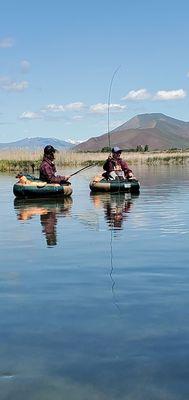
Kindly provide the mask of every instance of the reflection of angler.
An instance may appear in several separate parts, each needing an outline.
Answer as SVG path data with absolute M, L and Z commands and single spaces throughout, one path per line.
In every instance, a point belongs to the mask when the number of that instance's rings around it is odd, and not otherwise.
M 42 231 L 45 235 L 46 238 L 47 246 L 55 246 L 57 243 L 57 233 L 56 228 L 58 220 L 58 216 L 62 215 L 66 216 L 70 214 L 70 211 L 72 203 L 72 197 L 68 197 L 64 199 L 56 199 L 46 200 L 42 199 L 38 200 L 34 199 L 29 199 L 23 200 L 19 199 L 15 199 L 14 203 L 15 209 L 17 212 L 17 216 L 18 220 L 22 221 L 31 220 L 33 216 L 40 215 L 40 219 L 42 227 Z
M 119 193 L 108 193 L 104 194 L 93 194 L 92 197 L 95 207 L 103 206 L 105 217 L 110 227 L 111 228 L 120 229 L 122 228 L 122 224 L 130 210 L 132 206 L 132 198 L 131 194 Z
M 46 214 L 43 214 L 40 216 L 41 224 L 43 228 L 42 232 L 45 234 L 48 247 L 49 246 L 53 246 L 57 244 L 56 230 L 57 220 L 56 211 L 50 211 Z
M 120 193 L 92 193 L 91 196 L 95 208 L 103 208 L 104 212 L 105 218 L 111 230 L 122 229 L 123 222 L 126 220 L 131 210 L 133 205 L 133 201 L 140 195 L 138 194 L 124 193 L 118 192 Z
M 132 205 L 131 200 L 126 199 L 125 198 L 123 203 L 119 204 L 119 202 L 107 202 L 107 204 L 105 204 L 105 212 L 107 220 L 110 222 L 111 227 L 115 228 L 119 228 L 118 229 L 122 227 L 122 223 L 124 219 L 124 218 L 129 211 Z

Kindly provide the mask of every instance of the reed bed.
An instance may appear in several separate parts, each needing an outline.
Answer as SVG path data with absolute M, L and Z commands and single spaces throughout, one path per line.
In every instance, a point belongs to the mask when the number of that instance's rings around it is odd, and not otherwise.
M 140 164 L 182 164 L 189 161 L 189 151 L 187 152 L 128 152 L 122 152 L 122 158 L 126 160 L 129 164 L 133 165 Z M 102 165 L 109 155 L 109 153 L 96 152 L 92 153 L 87 153 L 65 152 L 60 152 L 56 157 L 57 165 L 62 166 L 69 166 L 86 165 L 92 163 Z
M 36 170 L 38 170 L 42 159 L 43 153 L 42 151 L 38 151 L 32 152 L 25 150 L 4 150 L 0 152 L 0 172 L 22 171 L 33 172 Z M 167 164 L 184 164 L 189 162 L 189 151 L 163 151 L 161 152 L 123 152 L 122 157 L 128 161 L 129 165 L 146 164 L 150 165 Z M 56 164 L 58 167 L 71 166 L 75 167 L 90 164 L 95 164 L 102 165 L 107 157 L 109 156 L 109 153 L 95 152 L 81 152 L 65 151 L 61 151 L 56 154 Z

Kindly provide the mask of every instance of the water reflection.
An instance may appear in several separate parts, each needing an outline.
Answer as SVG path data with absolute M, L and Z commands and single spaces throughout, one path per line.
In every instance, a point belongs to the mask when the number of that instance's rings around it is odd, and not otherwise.
M 27 201 L 13 207 L 12 186 L 15 177 L 1 176 L 0 215 L 1 222 L 0 237 L 0 318 L 1 322 L 0 337 L 0 400 L 58 400 L 62 399 L 77 400 L 91 399 L 118 400 L 184 400 L 188 399 L 189 320 L 188 316 L 189 300 L 189 259 L 188 255 L 189 217 L 188 209 L 189 195 L 188 166 L 171 168 L 163 166 L 159 169 L 151 168 L 135 171 L 141 182 L 141 192 L 138 199 L 118 194 L 103 194 L 89 197 L 88 177 L 79 174 L 75 182 L 74 202 L 69 217 L 63 206 L 63 215 L 58 211 L 61 206 L 56 201 L 52 204 L 37 203 L 37 209 L 34 214 L 35 202 L 27 207 Z M 42 233 L 41 216 L 45 217 L 57 206 L 57 246 L 46 248 L 46 238 Z M 113 216 L 114 209 L 122 215 Z M 117 218 L 122 227 L 117 227 Z M 64 249 L 59 245 L 64 242 Z
M 105 217 L 109 227 L 113 230 L 118 230 L 123 229 L 123 225 L 124 221 L 128 218 L 128 214 L 129 214 L 133 206 L 134 199 L 140 195 L 132 195 L 129 193 L 107 193 L 105 194 L 91 194 L 91 198 L 95 208 L 103 208 Z
M 58 218 L 64 216 L 64 217 L 70 215 L 71 207 L 73 202 L 71 197 L 61 199 L 53 199 L 49 200 L 39 199 L 38 200 L 34 199 L 29 199 L 25 200 L 15 199 L 14 201 L 14 205 L 17 215 L 17 219 L 20 221 L 27 221 L 31 219 L 35 216 L 39 215 L 42 228 L 42 233 L 45 235 L 46 239 L 47 246 L 50 247 L 57 245 L 57 226 Z

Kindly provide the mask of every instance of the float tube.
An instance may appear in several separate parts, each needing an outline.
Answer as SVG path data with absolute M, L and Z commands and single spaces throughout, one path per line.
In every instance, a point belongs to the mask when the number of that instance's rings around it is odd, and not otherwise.
M 140 192 L 140 184 L 138 180 L 134 179 L 129 180 L 125 179 L 122 180 L 118 178 L 114 180 L 106 180 L 104 177 L 99 180 L 98 176 L 91 181 L 89 186 L 92 192 L 125 192 L 136 193 L 136 194 Z
M 70 183 L 69 182 L 61 185 L 59 184 L 50 184 L 46 182 L 44 182 L 37 178 L 33 176 L 29 175 L 19 175 L 19 181 L 13 185 L 13 191 L 14 195 L 18 198 L 43 198 L 47 199 L 54 198 L 60 198 L 70 196 L 72 193 L 72 188 Z

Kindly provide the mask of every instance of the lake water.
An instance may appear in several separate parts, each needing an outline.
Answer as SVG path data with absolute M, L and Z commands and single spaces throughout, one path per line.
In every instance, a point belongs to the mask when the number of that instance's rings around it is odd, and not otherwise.
M 141 194 L 134 197 L 118 194 L 90 195 L 88 181 L 97 171 L 92 169 L 73 177 L 73 197 L 64 201 L 22 202 L 15 201 L 11 190 L 16 178 L 9 175 L 0 175 L 0 378 L 0 400 L 176 400 L 189 400 L 189 234 L 189 169 L 185 167 L 165 167 L 133 168 L 141 183 Z

